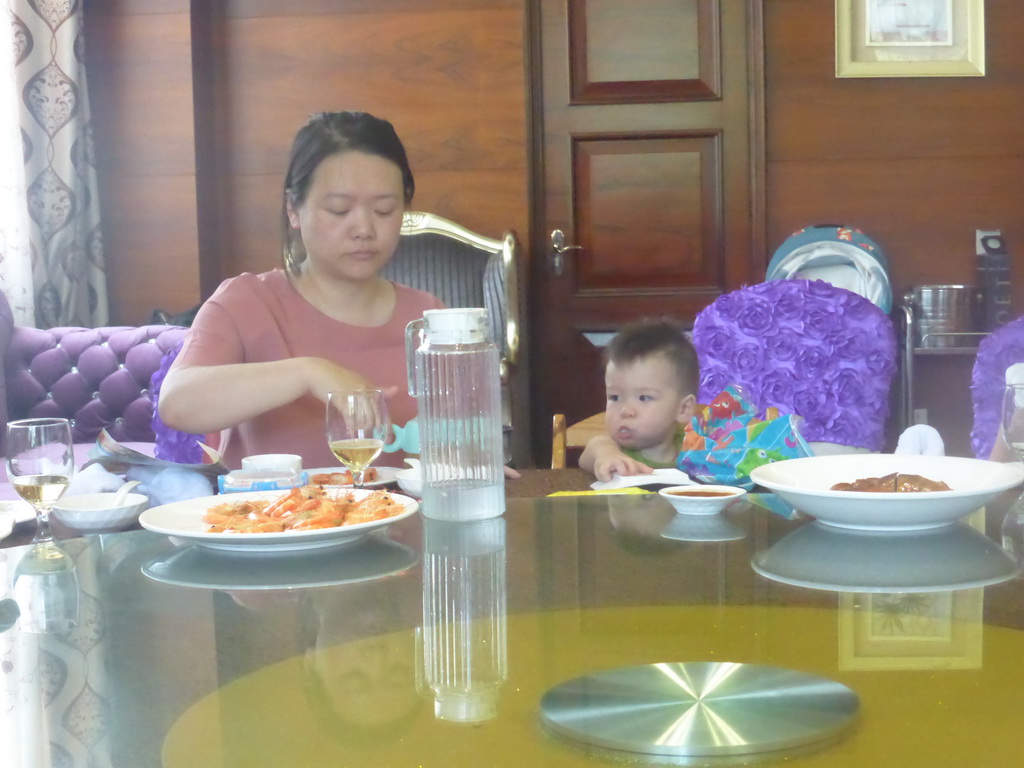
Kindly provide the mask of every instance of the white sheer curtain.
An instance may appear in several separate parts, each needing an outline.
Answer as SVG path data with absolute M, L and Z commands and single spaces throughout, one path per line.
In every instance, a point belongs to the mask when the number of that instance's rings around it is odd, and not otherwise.
M 77 325 L 91 327 L 106 325 L 108 318 L 106 280 L 84 59 L 83 2 L 24 0 L 0 0 L 0 82 L 0 274 L 0 285 L 14 308 L 16 322 L 44 327 Z
M 11 52 L 16 50 L 13 26 L 5 21 L 10 18 L 9 0 L 0 0 L 0 50 L 9 54 L 0 58 L 0 289 L 6 296 L 11 306 L 15 324 L 33 326 L 35 313 L 33 293 L 30 235 L 30 223 L 26 202 L 24 153 L 19 122 L 18 93 L 15 70 L 15 59 Z

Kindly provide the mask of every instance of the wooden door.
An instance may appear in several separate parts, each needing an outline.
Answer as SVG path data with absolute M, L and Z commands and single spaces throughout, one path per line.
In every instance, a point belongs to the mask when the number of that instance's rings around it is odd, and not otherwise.
M 550 442 L 552 413 L 566 413 L 570 424 L 605 407 L 601 347 L 623 322 L 640 317 L 670 315 L 690 324 L 698 311 L 721 293 L 760 279 L 765 269 L 762 195 L 761 0 L 530 0 L 533 81 L 539 89 L 533 102 L 536 160 L 530 309 L 535 453 L 541 461 Z M 552 232 L 565 235 L 562 254 L 553 247 Z

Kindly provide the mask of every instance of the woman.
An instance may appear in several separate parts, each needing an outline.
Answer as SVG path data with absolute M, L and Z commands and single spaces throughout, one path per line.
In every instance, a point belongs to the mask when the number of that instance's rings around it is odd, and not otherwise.
M 228 467 L 239 467 L 243 456 L 269 452 L 300 454 L 306 467 L 336 466 L 324 434 L 324 405 L 328 391 L 364 387 L 384 389 L 393 423 L 402 425 L 415 416 L 416 404 L 406 391 L 405 325 L 443 304 L 433 295 L 390 282 L 378 275 L 398 246 L 403 213 L 413 198 L 414 182 L 403 145 L 390 122 L 362 112 L 317 113 L 296 135 L 285 180 L 282 204 L 284 266 L 259 275 L 246 273 L 225 281 L 201 308 L 182 349 L 163 384 L 159 402 L 160 416 L 168 426 L 196 434 L 222 432 L 218 446 Z M 401 463 L 401 453 L 381 455 L 381 463 Z

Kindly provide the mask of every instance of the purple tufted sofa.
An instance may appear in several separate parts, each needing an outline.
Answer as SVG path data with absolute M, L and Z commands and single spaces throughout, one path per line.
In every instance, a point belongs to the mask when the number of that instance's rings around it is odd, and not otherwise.
M 70 419 L 75 443 L 93 443 L 104 427 L 116 441 L 130 443 L 153 443 L 153 400 L 150 394 L 151 380 L 165 354 L 179 347 L 188 329 L 180 326 L 160 325 L 91 328 L 65 327 L 43 330 L 15 325 L 7 300 L 0 293 L 0 413 L 6 421 L 37 416 L 60 416 Z M 0 447 L 4 435 L 0 430 Z

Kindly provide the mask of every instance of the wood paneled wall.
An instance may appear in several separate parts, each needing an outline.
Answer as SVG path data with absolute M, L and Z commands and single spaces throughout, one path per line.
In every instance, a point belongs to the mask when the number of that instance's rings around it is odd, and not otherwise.
M 859 227 L 877 240 L 888 256 L 897 296 L 911 285 L 975 282 L 975 229 L 1002 229 L 1017 258 L 1017 299 L 1024 299 L 1024 109 L 1019 86 L 1024 73 L 1024 19 L 1019 0 L 987 0 L 987 74 L 983 77 L 901 78 L 834 78 L 834 3 L 820 0 L 772 0 L 765 2 L 768 244 L 772 250 L 791 232 L 813 222 L 841 222 Z
M 527 239 L 526 97 L 522 0 L 292 0 L 287 3 L 265 0 L 93 0 L 89 7 L 87 49 L 95 72 L 89 86 L 103 119 L 97 121 L 113 319 L 117 322 L 141 323 L 155 307 L 181 312 L 207 296 L 220 280 L 243 271 L 263 271 L 279 264 L 281 184 L 293 135 L 313 111 L 359 109 L 391 119 L 405 142 L 418 184 L 413 207 L 438 213 L 492 237 L 513 226 Z
M 767 221 L 769 255 L 791 232 L 807 224 L 835 222 L 857 226 L 876 239 L 888 257 L 896 300 L 914 284 L 976 284 L 975 229 L 1001 229 L 1013 256 L 1015 311 L 1024 309 L 1024 105 L 1019 86 L 1024 73 L 1024 17 L 1019 0 L 986 0 L 987 71 L 984 77 L 836 79 L 834 75 L 834 3 L 821 0 L 769 0 L 765 2 L 766 42 Z M 969 433 L 973 420 L 969 387 L 972 356 L 918 358 L 915 399 L 946 439 L 948 452 L 969 456 Z
M 154 307 L 180 312 L 198 302 L 221 277 L 269 268 L 279 262 L 279 186 L 291 137 L 311 111 L 356 107 L 390 118 L 406 142 L 419 185 L 414 207 L 435 211 L 491 235 L 513 225 L 529 243 L 524 0 L 136 0 L 91 0 L 87 5 L 87 51 L 103 197 L 112 318 L 115 322 L 142 323 Z M 860 227 L 874 237 L 888 254 L 897 295 L 915 284 L 974 282 L 974 229 L 1002 229 L 1014 258 L 1016 307 L 1024 307 L 1024 105 L 1018 84 L 1024 75 L 1024 20 L 1019 0 L 987 0 L 987 76 L 980 78 L 834 78 L 834 4 L 828 0 L 764 0 L 766 53 L 767 257 L 790 232 L 808 224 L 837 221 Z M 953 401 L 970 410 L 962 370 Z M 209 8 L 197 31 L 194 8 Z
M 214 3 L 213 71 L 194 73 L 198 81 L 214 83 L 214 112 L 198 124 L 214 126 L 219 154 L 215 171 L 222 275 L 277 263 L 280 181 L 291 137 L 311 111 L 360 107 L 391 118 L 407 143 L 418 182 L 416 206 L 450 216 L 484 232 L 495 233 L 510 225 L 526 233 L 527 149 L 522 0 L 291 0 L 223 0 Z M 1024 74 L 1024 17 L 1016 0 L 986 0 L 988 74 L 981 78 L 834 78 L 833 3 L 816 0 L 773 0 L 765 4 L 768 254 L 792 231 L 809 223 L 839 221 L 862 227 L 886 249 L 898 292 L 914 284 L 972 281 L 975 228 L 1001 228 L 1024 271 L 1024 129 L 1024 106 L 1017 83 Z M 189 0 L 90 0 L 87 47 L 104 197 L 114 316 L 137 323 L 154 305 L 177 310 L 198 299 L 197 219 L 210 211 L 196 211 L 190 9 Z M 1019 279 L 1017 297 L 1024 305 L 1024 279 Z

